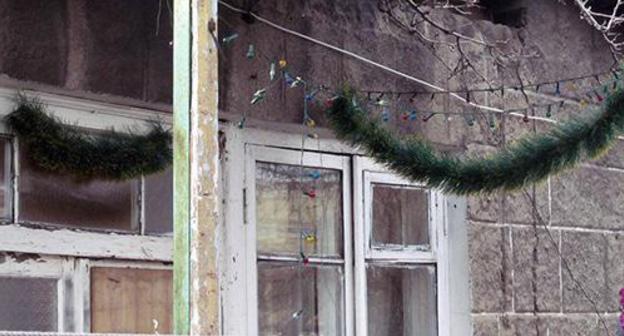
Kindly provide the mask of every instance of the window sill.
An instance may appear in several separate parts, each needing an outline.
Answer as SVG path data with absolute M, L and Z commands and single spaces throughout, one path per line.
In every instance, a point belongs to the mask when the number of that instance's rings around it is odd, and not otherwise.
M 78 231 L 67 229 L 58 229 L 51 230 L 40 228 L 27 227 L 17 224 L 0 225 L 0 245 L 2 251 L 9 252 L 27 253 L 81 257 L 150 261 L 173 262 L 172 254 L 173 242 L 172 237 L 160 236 L 145 236 L 114 233 L 105 233 Z

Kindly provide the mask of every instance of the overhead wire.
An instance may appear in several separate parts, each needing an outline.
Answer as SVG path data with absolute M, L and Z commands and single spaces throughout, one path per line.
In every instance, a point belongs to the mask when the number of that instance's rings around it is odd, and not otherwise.
M 458 94 L 458 92 L 452 90 L 448 90 L 429 82 L 375 61 L 348 50 L 339 47 L 296 31 L 285 27 L 248 10 L 234 6 L 223 0 L 219 0 L 219 4 L 232 11 L 239 14 L 248 16 L 275 29 L 291 35 L 350 57 L 416 83 L 429 88 L 439 93 L 445 93 L 454 98 L 474 108 L 486 111 L 504 114 L 525 119 L 540 121 L 553 124 L 558 124 L 558 121 L 550 118 L 532 115 L 528 116 L 523 113 L 506 111 L 502 109 L 477 103 L 473 100 L 467 99 Z M 579 76 L 577 79 L 589 78 L 589 76 Z M 624 140 L 624 136 L 618 136 L 618 139 Z M 595 73 L 590 76 L 596 76 Z M 505 89 L 503 87 L 497 89 Z M 551 84 L 556 84 L 556 81 Z M 570 80 L 576 79 L 574 77 Z

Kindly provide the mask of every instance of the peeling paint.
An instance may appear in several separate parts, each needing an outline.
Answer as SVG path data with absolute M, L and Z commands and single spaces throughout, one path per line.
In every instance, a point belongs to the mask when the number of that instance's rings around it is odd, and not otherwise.
M 15 262 L 19 263 L 28 262 L 26 261 L 46 262 L 44 259 L 42 259 L 40 254 L 28 253 L 24 253 L 8 252 L 7 255 L 9 255 Z

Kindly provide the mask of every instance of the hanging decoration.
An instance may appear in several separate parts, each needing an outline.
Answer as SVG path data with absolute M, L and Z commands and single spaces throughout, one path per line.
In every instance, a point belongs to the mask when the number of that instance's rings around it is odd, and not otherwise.
M 358 90 L 359 94 L 366 97 L 367 104 L 381 108 L 382 120 L 389 122 L 396 119 L 392 115 L 395 109 L 399 115 L 397 120 L 426 123 L 435 117 L 443 116 L 447 122 L 452 119 L 451 115 L 462 115 L 469 127 L 475 125 L 477 116 L 484 113 L 490 128 L 494 130 L 498 127 L 495 116 L 501 111 L 489 111 L 478 113 L 475 107 L 471 112 L 461 112 L 419 109 L 415 110 L 413 105 L 420 101 L 427 101 L 432 102 L 437 95 L 463 94 L 466 102 L 479 104 L 476 95 L 480 93 L 499 94 L 502 100 L 509 95 L 507 91 L 526 92 L 530 89 L 542 94 L 551 95 L 552 102 L 539 104 L 529 104 L 525 107 L 506 109 L 501 113 L 519 117 L 526 123 L 534 119 L 540 119 L 548 121 L 557 112 L 561 111 L 565 104 L 577 105 L 583 108 L 600 104 L 609 93 L 618 89 L 619 75 L 624 69 L 620 68 L 605 72 L 550 81 L 535 83 L 529 83 L 518 86 L 506 86 L 458 90 L 436 91 L 390 91 Z M 256 54 L 267 61 L 268 67 L 269 80 L 267 84 L 253 93 L 251 100 L 252 106 L 263 100 L 270 89 L 280 82 L 274 79 L 282 78 L 286 88 L 295 88 L 305 85 L 308 89 L 304 96 L 308 102 L 312 102 L 320 92 L 333 94 L 338 90 L 333 90 L 324 85 L 315 85 L 299 76 L 293 74 L 293 69 L 289 69 L 287 60 L 283 57 L 279 58 L 265 54 L 254 45 L 249 45 L 255 58 Z M 600 84 L 600 88 L 592 88 L 587 91 L 581 91 L 574 82 L 586 80 L 593 77 Z M 582 98 L 577 101 L 562 94 L 562 88 L 563 84 L 566 92 Z M 418 99 L 425 94 L 426 99 Z M 248 117 L 244 112 L 242 118 Z M 405 97 L 409 97 L 407 104 Z
M 259 89 L 254 93 L 250 102 L 253 105 L 263 100 L 266 96 L 266 89 Z
M 275 79 L 276 75 L 276 67 L 275 62 L 272 62 L 270 65 L 269 76 L 269 78 L 272 82 Z
M 222 39 L 222 46 L 227 46 L 230 44 L 240 36 L 236 33 L 234 33 L 232 34 L 227 36 Z
M 20 96 L 17 108 L 4 119 L 10 129 L 14 131 L 20 142 L 25 145 L 34 164 L 41 169 L 49 172 L 73 176 L 80 180 L 104 179 L 109 180 L 127 180 L 161 171 L 172 163 L 171 133 L 155 122 L 151 131 L 144 135 L 131 134 L 109 131 L 99 134 L 90 134 L 63 123 L 59 119 L 49 116 L 44 105 L 36 100 Z
M 269 84 L 253 93 L 251 106 L 264 99 L 268 90 L 280 82 L 272 80 L 280 75 L 286 88 L 304 87 L 304 105 L 315 100 L 319 91 L 333 96 L 325 101 L 328 110 L 329 120 L 338 136 L 368 150 L 370 155 L 405 176 L 456 194 L 489 193 L 499 189 L 514 190 L 527 184 L 540 181 L 550 175 L 572 166 L 583 159 L 592 159 L 603 153 L 610 145 L 624 125 L 624 111 L 619 111 L 619 106 L 624 104 L 619 84 L 620 75 L 624 68 L 612 69 L 608 72 L 535 83 L 495 87 L 439 91 L 416 91 L 332 90 L 324 85 L 315 85 L 295 74 L 285 58 L 268 57 L 254 47 L 254 52 L 268 61 Z M 526 123 L 535 120 L 554 122 L 550 117 L 562 111 L 565 103 L 583 107 L 605 105 L 602 115 L 585 122 L 577 120 L 565 124 L 544 135 L 525 138 L 493 155 L 482 157 L 457 158 L 444 153 L 437 153 L 431 144 L 415 137 L 402 141 L 381 125 L 394 120 L 425 123 L 437 116 L 444 116 L 447 121 L 452 119 L 449 115 L 461 115 L 468 126 L 475 126 L 477 117 L 483 114 L 490 128 L 494 130 L 498 127 L 495 114 L 509 115 L 520 118 Z M 478 105 L 479 93 L 495 94 L 499 92 L 501 99 L 507 98 L 509 90 L 526 95 L 527 89 L 543 95 L 549 95 L 553 102 L 542 104 L 529 104 L 520 108 L 481 112 L 473 105 L 469 111 L 433 111 L 414 106 L 419 96 L 426 95 L 429 103 L 438 95 L 463 94 L 465 102 Z M 582 92 L 575 81 L 584 81 L 589 78 L 595 78 L 599 86 Z M 303 125 L 311 129 L 316 125 L 305 113 Z M 308 129 L 307 138 L 318 139 L 318 134 Z M 308 190 L 303 190 L 304 195 L 315 198 Z M 409 96 L 409 104 L 401 97 Z M 613 82 L 601 80 L 613 77 Z M 380 114 L 380 119 L 371 116 Z M 575 101 L 574 96 L 583 98 Z
M 252 59 L 255 58 L 256 54 L 255 50 L 255 46 L 252 44 L 250 44 L 247 51 L 246 56 L 248 59 Z
M 514 190 L 531 183 L 539 182 L 551 175 L 573 166 L 583 159 L 594 159 L 606 151 L 624 128 L 624 91 L 620 90 L 612 94 L 606 99 L 601 114 L 588 121 L 574 120 L 562 125 L 543 135 L 524 138 L 497 153 L 483 157 L 471 157 L 462 159 L 438 152 L 426 140 L 414 137 L 403 140 L 381 125 L 378 120 L 371 118 L 367 111 L 359 104 L 360 98 L 351 90 L 345 89 L 332 99 L 327 114 L 331 126 L 339 138 L 363 147 L 373 158 L 406 177 L 455 194 L 489 193 L 499 189 L 506 190 Z

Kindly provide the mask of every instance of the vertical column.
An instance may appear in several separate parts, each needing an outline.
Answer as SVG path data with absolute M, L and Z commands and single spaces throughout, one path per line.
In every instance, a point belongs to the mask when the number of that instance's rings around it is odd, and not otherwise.
M 174 4 L 174 231 L 174 317 L 176 334 L 213 335 L 220 333 L 219 319 L 219 290 L 217 274 L 217 262 L 218 180 L 218 55 L 213 36 L 217 36 L 217 0 L 176 0 Z

